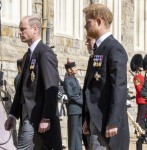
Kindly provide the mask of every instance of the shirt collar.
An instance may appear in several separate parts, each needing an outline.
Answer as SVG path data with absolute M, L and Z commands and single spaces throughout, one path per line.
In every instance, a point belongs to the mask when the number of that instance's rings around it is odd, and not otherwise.
M 30 47 L 30 49 L 31 55 L 32 55 L 37 45 L 41 39 L 36 40 Z
M 97 38 L 96 44 L 98 48 L 102 42 L 109 36 L 112 34 L 109 32 L 106 33 L 98 39 Z

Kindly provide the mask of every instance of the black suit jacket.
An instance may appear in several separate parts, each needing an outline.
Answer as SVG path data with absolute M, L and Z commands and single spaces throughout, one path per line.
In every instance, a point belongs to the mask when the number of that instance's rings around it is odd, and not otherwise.
M 44 44 L 41 41 L 37 44 L 30 61 L 26 68 L 26 58 L 27 52 L 24 56 L 24 65 L 22 74 L 18 88 L 17 88 L 13 103 L 10 112 L 10 114 L 14 115 L 17 118 L 21 117 L 21 103 L 23 103 L 25 103 L 27 110 L 28 116 L 30 121 L 36 130 L 37 131 L 38 131 L 38 127 L 40 122 L 42 118 L 51 119 L 51 128 L 48 132 L 41 134 L 40 134 L 43 138 L 47 145 L 51 146 L 52 144 L 52 148 L 56 145 L 61 144 L 60 133 L 60 125 L 58 119 L 56 115 L 57 105 L 57 97 L 59 81 L 59 76 L 58 72 L 57 67 L 58 62 L 57 61 L 56 56 L 52 50 L 48 46 Z M 34 73 L 35 78 L 32 81 L 32 73 Z M 21 102 L 22 96 L 24 97 L 24 102 L 23 101 Z M 32 68 L 30 67 L 33 66 Z M 57 143 L 54 142 L 56 141 Z
M 127 84 L 127 73 L 126 75 L 127 67 L 127 55 L 124 49 L 120 43 L 116 40 L 114 39 L 112 35 L 111 35 L 102 42 L 95 52 L 94 55 L 99 55 L 103 56 L 102 63 L 103 64 L 99 67 L 93 67 L 93 57 L 90 57 L 87 70 L 83 89 L 84 95 L 84 103 L 88 109 L 85 114 L 88 119 L 89 115 L 95 125 L 101 133 L 105 136 L 106 126 L 109 125 L 113 125 L 118 127 L 119 129 L 119 133 L 118 135 L 111 138 L 107 139 L 113 147 L 109 146 L 114 150 L 116 149 L 119 150 L 119 143 L 122 144 L 121 139 L 123 142 L 122 138 L 127 139 L 126 145 L 128 146 L 128 139 L 129 135 L 128 130 L 128 124 L 126 110 L 126 106 Z M 96 71 L 97 72 L 101 75 L 101 77 L 98 82 L 94 77 Z M 121 133 L 121 129 L 122 131 L 125 136 L 120 135 Z M 113 139 L 114 143 L 109 141 Z M 123 131 L 123 129 L 124 128 L 127 130 Z

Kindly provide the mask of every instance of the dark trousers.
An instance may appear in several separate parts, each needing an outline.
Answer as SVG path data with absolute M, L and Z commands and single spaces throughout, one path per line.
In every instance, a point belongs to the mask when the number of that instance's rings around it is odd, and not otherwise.
M 136 120 L 141 127 L 141 128 L 145 130 L 146 126 L 145 128 L 145 116 L 147 109 L 147 105 L 143 104 L 139 104 L 138 107 L 137 120 Z
M 80 114 L 76 114 L 78 115 L 68 115 L 68 146 L 69 150 L 82 150 L 82 115 Z

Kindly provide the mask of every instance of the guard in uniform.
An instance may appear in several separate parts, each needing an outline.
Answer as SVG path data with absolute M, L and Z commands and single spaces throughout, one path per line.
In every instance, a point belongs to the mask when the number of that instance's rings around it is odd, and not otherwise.
M 130 64 L 131 69 L 135 74 L 135 75 L 133 80 L 136 91 L 136 102 L 138 106 L 137 118 L 136 120 L 143 130 L 144 128 L 145 130 L 145 116 L 147 104 L 147 102 L 144 98 L 140 96 L 140 93 L 142 89 L 142 87 L 144 83 L 144 77 L 141 73 L 142 69 L 143 59 L 141 54 L 135 54 L 132 58 Z
M 64 86 L 65 94 L 67 95 L 68 99 L 67 107 L 68 123 L 68 149 L 71 150 L 82 150 L 82 110 L 83 100 L 82 93 L 79 82 L 76 77 L 77 70 L 75 62 L 69 62 L 69 58 L 66 65 L 65 63 L 65 68 L 67 72 L 65 75 L 64 82 Z

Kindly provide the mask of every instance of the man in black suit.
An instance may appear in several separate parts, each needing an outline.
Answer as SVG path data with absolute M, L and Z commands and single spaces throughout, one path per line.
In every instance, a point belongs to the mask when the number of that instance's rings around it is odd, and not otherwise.
M 88 133 L 88 127 L 91 133 L 90 142 L 91 150 L 96 150 L 100 149 L 107 150 L 128 150 L 129 146 L 129 136 L 128 119 L 126 111 L 126 106 L 127 84 L 127 76 L 126 72 L 127 68 L 127 55 L 122 45 L 114 38 L 110 32 L 110 26 L 113 20 L 113 16 L 109 9 L 105 6 L 100 4 L 93 4 L 83 10 L 85 14 L 86 23 L 85 28 L 87 32 L 87 36 L 95 39 L 94 51 L 89 60 L 83 89 L 84 95 L 84 112 L 86 116 L 86 120 L 83 126 L 83 131 L 85 134 Z
M 17 149 L 20 150 L 48 150 L 52 149 L 57 150 L 62 150 L 61 136 L 60 125 L 59 119 L 56 113 L 57 107 L 57 97 L 59 81 L 59 77 L 57 67 L 58 62 L 57 61 L 56 56 L 52 50 L 46 45 L 41 41 L 41 24 L 40 20 L 36 17 L 32 16 L 26 16 L 21 20 L 19 28 L 20 28 L 19 34 L 22 42 L 27 43 L 29 47 L 28 52 L 24 55 L 23 60 L 23 66 L 22 75 L 18 86 L 16 92 L 13 103 L 11 107 L 8 119 L 6 120 L 5 127 L 6 130 L 10 130 L 12 128 L 14 120 L 20 118 L 21 124 L 21 128 L 19 140 Z

